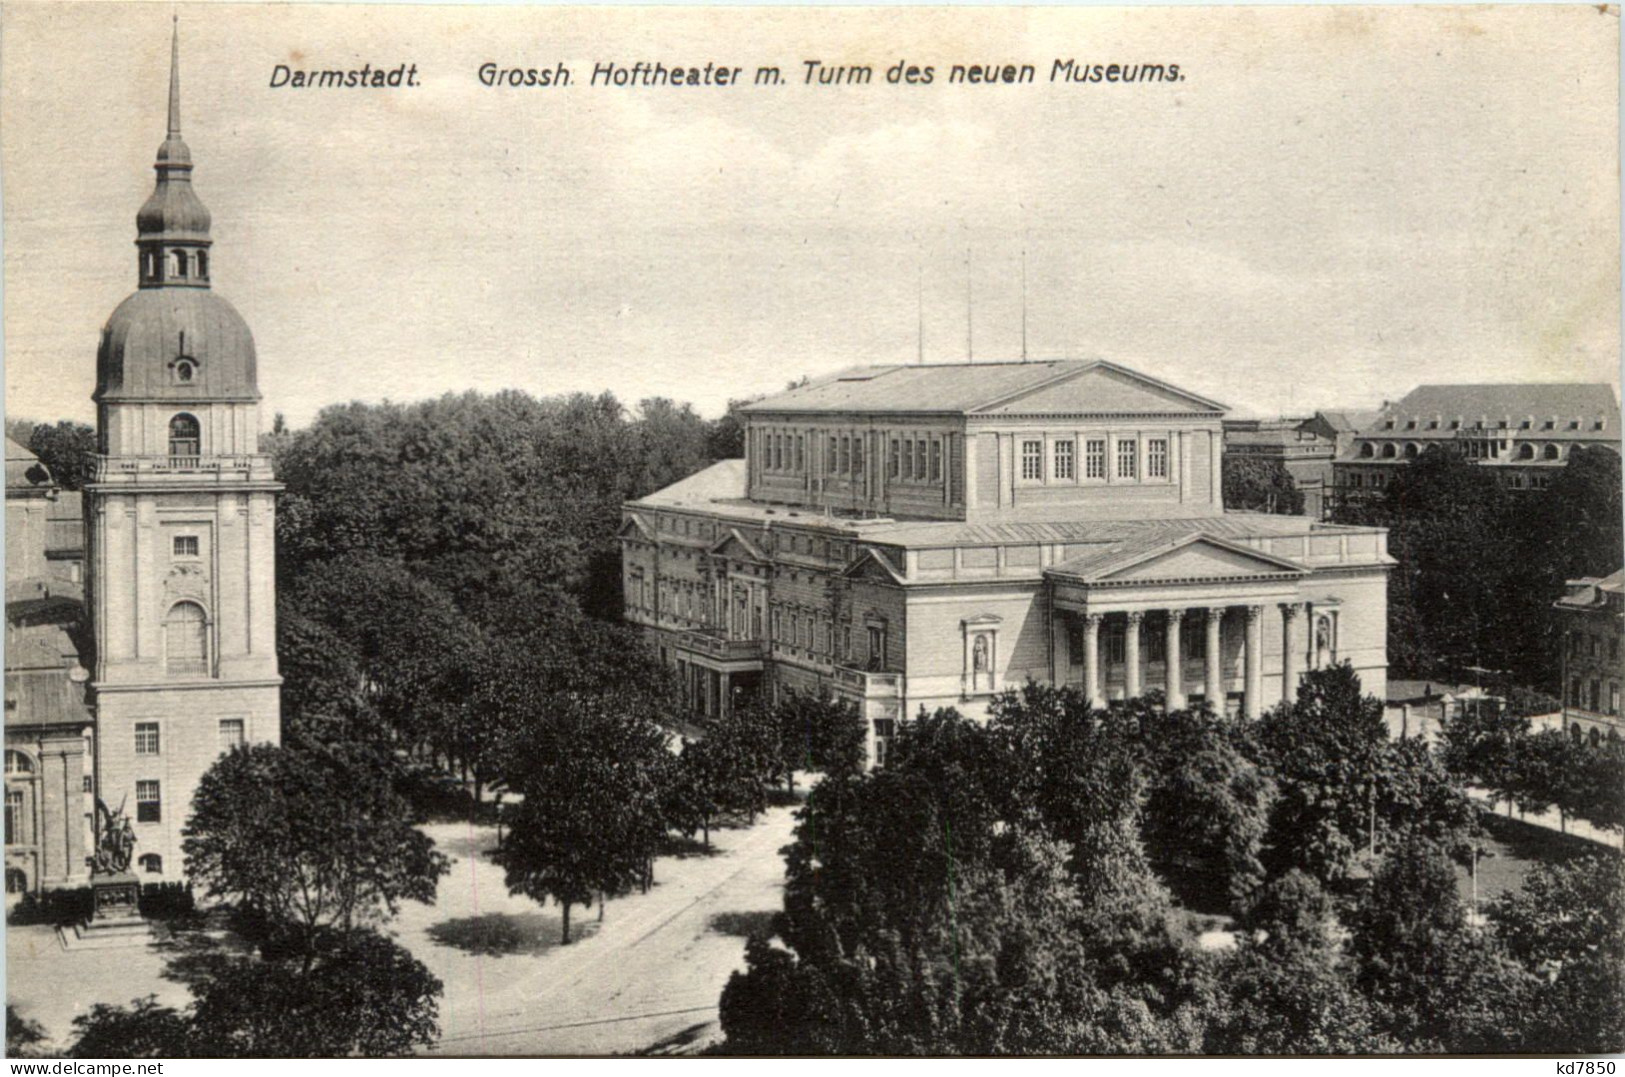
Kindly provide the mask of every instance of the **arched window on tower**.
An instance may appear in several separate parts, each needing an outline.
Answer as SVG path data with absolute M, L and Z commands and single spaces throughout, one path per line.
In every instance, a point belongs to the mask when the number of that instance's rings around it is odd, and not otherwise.
M 187 253 L 183 250 L 173 250 L 171 254 L 171 262 L 172 276 L 178 279 L 183 279 L 187 277 L 188 263 Z
M 179 602 L 171 608 L 165 622 L 166 648 L 166 669 L 172 673 L 205 673 L 208 669 L 208 623 L 203 608 L 192 602 Z
M 208 259 L 207 252 L 203 250 L 198 250 L 195 255 L 196 261 L 196 274 L 199 279 L 206 279 L 208 276 Z
M 169 456 L 174 457 L 186 457 L 195 458 L 200 455 L 200 427 L 197 419 L 189 414 L 182 413 L 172 417 L 169 426 Z

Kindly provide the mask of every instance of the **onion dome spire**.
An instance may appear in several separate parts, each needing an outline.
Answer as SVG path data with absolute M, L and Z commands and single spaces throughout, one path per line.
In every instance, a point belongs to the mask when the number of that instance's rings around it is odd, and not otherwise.
M 191 183 L 192 159 L 181 132 L 178 30 L 178 15 L 173 28 L 166 137 L 158 150 L 154 167 L 157 177 L 155 189 L 137 214 L 138 246 L 141 250 L 140 283 L 144 288 L 165 285 L 207 287 L 210 214 L 195 193 Z

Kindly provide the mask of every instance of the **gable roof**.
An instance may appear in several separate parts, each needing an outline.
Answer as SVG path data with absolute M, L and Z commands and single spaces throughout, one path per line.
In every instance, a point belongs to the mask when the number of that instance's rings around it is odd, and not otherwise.
M 1440 384 L 1419 386 L 1397 402 L 1386 407 L 1361 430 L 1372 430 L 1388 417 L 1398 418 L 1443 416 L 1447 418 L 1459 416 L 1465 419 L 1510 417 L 1516 419 L 1532 416 L 1538 420 L 1554 416 L 1560 419 L 1617 419 L 1620 409 L 1611 386 L 1603 383 L 1493 383 L 1489 384 Z M 1617 433 L 1617 424 L 1611 421 L 1608 428 Z
M 738 528 L 729 528 L 725 534 L 709 548 L 709 552 L 713 554 L 735 556 L 742 554 L 744 558 L 759 562 L 765 562 L 769 560 L 761 549 L 741 532 Z M 734 547 L 738 552 L 731 552 L 728 547 Z
M 883 571 L 880 577 L 896 583 L 903 583 L 903 578 L 889 560 L 874 547 L 865 544 L 856 558 L 842 570 L 842 575 L 851 578 L 875 575 L 873 567 L 878 565 Z
M 1031 362 L 895 365 L 854 368 L 832 374 L 743 407 L 745 414 L 853 412 L 931 414 L 1090 412 L 1117 413 L 1136 410 L 1222 412 L 1225 406 L 1114 363 L 1098 360 L 1056 360 Z M 1074 380 L 1087 373 L 1091 378 L 1074 384 Z
M 1126 576 L 1139 580 L 1186 578 L 1193 576 L 1234 578 L 1240 576 L 1302 576 L 1309 571 L 1294 561 L 1209 534 L 1199 532 L 1171 540 L 1147 537 L 1120 542 L 1055 565 L 1046 572 L 1087 583 L 1100 583 Z

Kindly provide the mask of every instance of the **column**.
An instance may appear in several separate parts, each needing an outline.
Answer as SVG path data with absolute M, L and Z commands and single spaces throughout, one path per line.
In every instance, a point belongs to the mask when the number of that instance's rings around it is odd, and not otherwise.
M 1166 706 L 1169 711 L 1183 709 L 1186 705 L 1182 682 L 1181 628 L 1184 609 L 1173 608 L 1168 611 L 1167 616 L 1165 653 L 1166 661 Z
M 1062 610 L 1052 608 L 1051 621 L 1051 644 L 1052 648 L 1051 665 L 1051 678 L 1053 685 L 1057 688 L 1063 687 L 1070 678 L 1070 616 Z
M 1297 637 L 1296 625 L 1302 608 L 1302 603 L 1281 603 L 1280 608 L 1283 620 L 1283 657 L 1282 702 L 1287 703 L 1295 702 L 1300 670 L 1301 649 Z
M 1084 690 L 1087 698 L 1092 706 L 1100 706 L 1104 702 L 1100 688 L 1099 631 L 1103 616 L 1097 612 L 1085 615 L 1083 644 L 1084 658 Z
M 1140 659 L 1140 631 L 1143 619 L 1143 611 L 1132 611 L 1127 614 L 1128 623 L 1125 634 L 1125 699 L 1132 699 L 1142 695 Z
M 1212 607 L 1207 610 L 1205 627 L 1206 631 L 1205 693 L 1209 705 L 1215 714 L 1223 716 L 1225 712 L 1225 696 L 1222 666 L 1222 622 L 1226 607 Z
M 1250 605 L 1245 608 L 1246 625 L 1245 646 L 1245 716 L 1253 720 L 1262 716 L 1262 606 Z

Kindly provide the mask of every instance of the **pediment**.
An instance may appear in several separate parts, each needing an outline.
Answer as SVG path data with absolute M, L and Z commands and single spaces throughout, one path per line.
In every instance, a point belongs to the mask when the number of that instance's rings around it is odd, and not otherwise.
M 656 540 L 654 530 L 637 514 L 633 513 L 627 515 L 618 531 L 618 538 L 652 542 Z
M 716 556 L 765 563 L 769 560 L 760 548 L 734 528 L 730 528 L 722 538 L 710 547 L 710 553 Z
M 974 414 L 989 415 L 1037 414 L 1167 414 L 1171 413 L 1214 414 L 1226 410 L 1224 405 L 1111 363 L 1096 362 L 1074 375 L 974 409 Z
M 885 556 L 872 547 L 865 546 L 857 558 L 842 573 L 849 579 L 867 579 L 883 583 L 902 583 L 902 577 Z
M 1114 556 L 1089 558 L 1092 563 L 1055 566 L 1057 574 L 1078 578 L 1087 583 L 1112 584 L 1213 580 L 1275 579 L 1306 575 L 1307 569 L 1293 561 L 1208 535 L 1197 534 L 1174 542 L 1154 547 L 1122 550 Z

